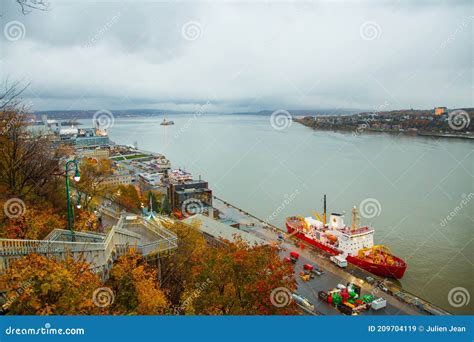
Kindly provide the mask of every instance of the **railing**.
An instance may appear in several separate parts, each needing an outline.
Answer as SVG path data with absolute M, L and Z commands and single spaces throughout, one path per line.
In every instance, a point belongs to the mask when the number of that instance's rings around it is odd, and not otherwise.
M 63 234 L 68 234 L 69 231 L 57 229 L 52 232 L 47 236 L 48 240 L 34 240 L 0 239 L 0 273 L 6 269 L 12 261 L 31 253 L 35 253 L 50 256 L 63 261 L 70 254 L 75 260 L 82 260 L 89 263 L 93 271 L 100 272 L 110 266 L 110 261 L 114 256 L 118 256 L 123 254 L 133 246 L 144 256 L 170 250 L 177 248 L 177 236 L 155 224 L 150 223 L 142 218 L 138 218 L 135 220 L 126 220 L 126 214 L 120 216 L 117 224 L 113 226 L 107 234 L 99 234 L 80 232 L 75 233 L 77 237 L 92 239 L 103 240 L 100 242 L 86 242 L 55 241 L 50 239 L 58 238 Z M 130 225 L 139 225 L 153 234 L 151 242 L 144 241 L 144 235 L 131 231 L 126 228 Z

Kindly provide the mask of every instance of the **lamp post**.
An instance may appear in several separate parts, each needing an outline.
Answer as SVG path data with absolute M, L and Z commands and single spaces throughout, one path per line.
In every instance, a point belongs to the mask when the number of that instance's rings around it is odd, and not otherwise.
M 70 169 L 69 166 L 73 164 L 75 167 L 75 172 L 74 179 L 77 183 L 80 179 L 80 176 L 78 164 L 76 160 L 70 160 L 66 162 L 65 170 L 66 172 L 66 187 L 67 207 L 68 225 L 68 229 L 71 233 L 71 238 L 73 242 L 74 240 L 73 223 L 73 209 L 71 206 L 70 194 L 69 185 L 69 173 Z

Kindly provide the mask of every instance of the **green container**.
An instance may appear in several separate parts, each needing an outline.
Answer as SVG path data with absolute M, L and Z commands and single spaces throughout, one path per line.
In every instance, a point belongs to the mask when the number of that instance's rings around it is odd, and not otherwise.
M 334 305 L 338 305 L 338 304 L 342 303 L 342 298 L 340 294 L 333 294 L 333 303 Z
M 367 303 L 367 304 L 372 302 L 374 298 L 373 297 L 372 295 L 364 295 L 362 298 L 363 302 Z

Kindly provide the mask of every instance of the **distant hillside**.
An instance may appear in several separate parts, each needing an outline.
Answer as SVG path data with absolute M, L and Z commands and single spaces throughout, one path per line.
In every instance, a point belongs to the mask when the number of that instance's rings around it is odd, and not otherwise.
M 375 112 L 365 109 L 358 109 L 343 108 L 339 109 L 310 109 L 306 110 L 298 109 L 292 109 L 286 110 L 293 116 L 325 116 L 352 115 L 356 114 L 367 115 Z M 122 110 L 112 110 L 114 117 L 156 116 L 169 115 L 191 114 L 194 112 L 184 111 L 175 111 L 160 109 L 126 109 Z M 39 119 L 42 114 L 47 114 L 49 118 L 62 119 L 87 119 L 92 117 L 98 110 L 51 110 L 49 111 L 35 111 L 34 113 Z M 432 115 L 435 109 L 399 109 L 401 110 L 384 111 L 376 112 L 379 115 L 386 116 L 419 115 Z M 264 110 L 256 112 L 236 112 L 230 113 L 208 112 L 205 111 L 204 114 L 248 115 L 256 115 L 269 116 L 276 110 Z M 474 114 L 474 108 L 461 108 L 470 114 L 471 118 Z
M 111 110 L 115 118 L 116 117 L 152 116 L 165 115 L 170 115 L 191 114 L 194 112 L 184 111 L 176 111 L 160 109 L 126 109 L 122 110 Z M 48 117 L 58 119 L 86 119 L 94 117 L 92 116 L 99 110 L 47 110 L 43 111 L 35 111 L 34 113 L 39 119 L 42 114 L 48 115 Z M 320 115 L 345 115 L 359 113 L 361 109 L 322 109 L 300 110 L 290 110 L 287 111 L 293 116 Z M 230 113 L 208 112 L 204 112 L 210 114 L 244 115 L 256 115 L 269 116 L 276 110 L 264 110 L 256 112 L 236 112 Z
M 310 109 L 306 110 L 300 109 L 288 109 L 287 111 L 293 116 L 301 116 L 322 115 L 345 115 L 354 114 L 358 113 L 362 111 L 361 109 L 353 109 L 347 108 L 345 109 Z M 270 115 L 277 110 L 264 110 L 257 112 L 236 112 L 231 114 L 248 115 Z

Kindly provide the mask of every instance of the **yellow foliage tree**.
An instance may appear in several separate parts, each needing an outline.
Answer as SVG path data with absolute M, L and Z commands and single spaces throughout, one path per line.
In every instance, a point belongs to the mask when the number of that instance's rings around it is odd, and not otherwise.
M 94 291 L 102 285 L 98 276 L 91 272 L 88 264 L 80 261 L 75 261 L 71 258 L 61 262 L 35 254 L 29 255 L 13 263 L 0 278 L 0 289 L 7 289 L 7 301 L 3 309 L 7 310 L 8 314 L 21 315 L 72 315 L 95 314 L 105 311 L 95 305 L 92 298 Z
M 169 307 L 168 301 L 163 291 L 159 288 L 156 271 L 145 264 L 140 264 L 140 256 L 133 250 L 128 253 L 120 257 L 117 263 L 113 266 L 108 284 L 113 290 L 115 294 L 115 301 L 111 309 L 114 314 L 162 315 L 165 314 Z

